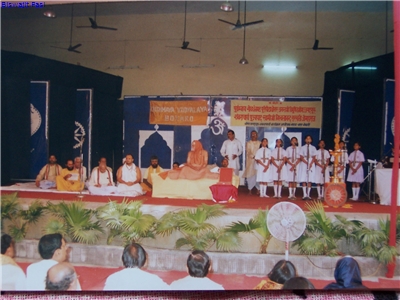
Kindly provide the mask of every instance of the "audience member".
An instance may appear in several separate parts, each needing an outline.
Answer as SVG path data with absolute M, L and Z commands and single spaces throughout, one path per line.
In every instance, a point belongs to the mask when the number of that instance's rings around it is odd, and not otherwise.
M 294 265 L 289 261 L 284 260 L 280 260 L 267 275 L 269 277 L 265 280 L 263 280 L 254 288 L 257 290 L 267 290 L 282 289 L 285 282 L 291 278 L 296 276 L 296 269 Z
M 222 145 L 220 152 L 222 156 L 229 160 L 229 166 L 227 166 L 234 169 L 234 171 L 235 175 L 239 175 L 239 171 L 240 167 L 239 157 L 243 152 L 243 147 L 240 141 L 235 138 L 235 134 L 233 130 L 229 130 L 227 134 L 228 138 Z
M 57 164 L 57 160 L 55 155 L 50 155 L 48 162 L 40 171 L 36 178 L 36 179 L 35 183 L 37 187 L 44 189 L 56 188 L 56 176 L 60 175 L 62 170 L 61 165 Z
M 47 271 L 46 282 L 46 290 L 53 291 L 64 291 L 68 290 L 73 291 L 80 290 L 78 287 L 78 277 L 73 266 L 67 262 L 62 262 L 53 266 Z
M 207 278 L 207 274 L 211 269 L 211 261 L 207 254 L 203 251 L 195 250 L 188 256 L 187 263 L 187 271 L 189 275 L 181 279 L 175 281 L 171 283 L 170 288 L 173 290 L 224 290 L 223 286 Z
M 82 165 L 82 161 L 80 157 L 76 157 L 73 162 L 72 160 L 67 160 L 66 168 L 62 169 L 61 175 L 56 176 L 56 180 L 57 190 L 62 191 L 82 191 L 84 187 L 84 183 L 87 179 L 86 174 L 86 168 Z
M 283 288 L 283 289 L 288 290 L 300 290 L 311 289 L 315 289 L 314 285 L 306 278 L 304 277 L 292 277 L 284 283 Z
M 152 190 L 152 174 L 158 174 L 164 171 L 162 167 L 160 165 L 159 167 L 159 162 L 158 157 L 154 155 L 154 156 L 151 157 L 151 165 L 147 168 L 143 177 L 143 182 L 141 185 L 143 190 L 147 192 Z
M 1 265 L 0 273 L 1 291 L 14 291 L 18 290 L 20 291 L 26 289 L 26 277 L 23 271 L 18 265 L 13 258 L 15 257 L 15 251 L 14 242 L 11 237 L 7 234 L 3 234 L 1 238 L 1 254 L 0 259 Z
M 87 187 L 90 193 L 96 195 L 109 195 L 117 193 L 117 189 L 114 184 L 112 172 L 107 166 L 104 160 L 99 162 L 99 166 L 94 168 L 91 174 L 91 176 L 87 183 Z
M 144 192 L 140 184 L 141 180 L 141 172 L 139 168 L 134 164 L 134 159 L 131 154 L 127 154 L 125 158 L 125 163 L 118 169 L 117 174 L 117 179 L 118 185 L 117 187 L 118 193 L 135 197 L 144 194 Z
M 334 275 L 336 282 L 328 284 L 324 289 L 368 289 L 362 283 L 361 272 L 358 264 L 356 260 L 350 256 L 346 256 L 341 259 L 336 263 L 336 267 L 334 273 Z
M 158 276 L 142 270 L 145 267 L 147 258 L 147 254 L 143 247 L 136 243 L 132 243 L 124 248 L 122 256 L 122 261 L 125 268 L 124 269 L 113 274 L 108 277 L 105 283 L 104 290 L 168 290 L 169 286 Z
M 45 290 L 45 284 L 46 280 L 47 272 L 50 268 L 58 263 L 63 262 L 68 260 L 68 248 L 65 240 L 59 232 L 54 234 L 48 234 L 43 236 L 39 241 L 38 247 L 38 251 L 40 255 L 43 260 L 32 264 L 28 266 L 27 271 L 27 290 L 38 290 L 42 291 Z M 80 285 L 78 281 L 78 289 L 80 289 Z

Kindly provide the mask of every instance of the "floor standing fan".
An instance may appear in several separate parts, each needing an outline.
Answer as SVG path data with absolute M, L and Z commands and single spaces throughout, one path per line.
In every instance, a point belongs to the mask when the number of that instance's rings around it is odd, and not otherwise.
M 272 207 L 269 211 L 267 218 L 267 226 L 272 236 L 281 241 L 286 242 L 285 249 L 285 258 L 287 262 L 289 258 L 289 242 L 293 241 L 299 238 L 303 233 L 305 229 L 306 225 L 306 218 L 304 213 L 300 207 L 293 203 L 289 202 L 279 202 Z

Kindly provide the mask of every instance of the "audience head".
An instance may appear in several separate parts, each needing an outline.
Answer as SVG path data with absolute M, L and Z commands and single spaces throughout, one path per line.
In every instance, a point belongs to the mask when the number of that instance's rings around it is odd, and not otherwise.
M 54 155 L 50 155 L 49 158 L 49 163 L 52 165 L 56 163 L 57 161 L 56 156 Z
M 73 290 L 77 290 L 78 277 L 73 266 L 69 263 L 65 262 L 61 262 L 53 266 L 47 271 L 46 282 L 46 290 L 57 291 Z
M 221 162 L 221 167 L 223 168 L 227 168 L 229 164 L 229 161 L 225 158 L 223 158 Z
M 74 167 L 77 169 L 81 167 L 82 161 L 81 157 L 75 157 L 74 162 Z
M 14 242 L 11 236 L 7 234 L 3 234 L 1 237 L 1 254 L 8 256 L 12 258 L 16 255 L 15 254 Z
M 233 140 L 235 137 L 235 132 L 232 130 L 228 130 L 228 131 L 227 135 L 229 140 Z
M 68 159 L 66 162 L 66 168 L 71 171 L 74 169 L 74 161 L 72 159 Z
M 125 162 L 127 165 L 131 165 L 134 161 L 134 158 L 132 154 L 126 154 L 125 158 Z
M 152 156 L 151 157 L 151 165 L 153 168 L 157 168 L 158 166 L 158 157 L 154 155 Z
M 123 265 L 127 268 L 141 268 L 145 265 L 147 258 L 147 254 L 143 247 L 140 245 L 136 243 L 132 243 L 129 245 L 127 245 L 124 249 L 122 257 Z
M 315 289 L 314 285 L 306 278 L 302 277 L 292 277 L 284 283 L 283 288 L 283 289 L 290 290 L 300 290 L 311 289 Z
M 345 257 L 340 259 L 336 264 L 334 275 L 338 288 L 355 288 L 362 287 L 362 280 L 361 275 L 360 268 L 357 262 L 354 258 L 350 257 Z
M 67 245 L 64 239 L 61 234 L 57 233 L 53 234 L 49 234 L 42 236 L 39 242 L 38 247 L 38 251 L 40 255 L 43 259 L 51 259 L 55 260 L 59 262 L 63 262 L 67 260 L 68 253 L 67 252 Z
M 180 166 L 179 162 L 174 162 L 173 165 L 173 169 L 179 169 L 179 164 Z
M 291 278 L 296 276 L 296 269 L 294 265 L 289 261 L 284 260 L 280 260 L 273 268 L 268 275 L 268 278 L 273 281 L 280 284 L 284 284 L 285 282 Z
M 250 136 L 252 141 L 256 141 L 258 139 L 258 135 L 257 131 L 253 130 L 253 132 L 252 130 Z
M 211 262 L 208 255 L 203 251 L 198 250 L 194 250 L 188 257 L 187 262 L 187 266 L 188 272 L 191 277 L 195 277 L 200 278 L 206 277 L 211 267 Z

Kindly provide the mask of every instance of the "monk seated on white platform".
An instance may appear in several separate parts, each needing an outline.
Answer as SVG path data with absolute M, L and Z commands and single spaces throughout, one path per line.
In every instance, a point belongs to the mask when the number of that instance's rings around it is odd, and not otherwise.
M 74 161 L 70 160 L 67 161 L 66 168 L 62 169 L 61 175 L 57 176 L 56 179 L 57 190 L 62 191 L 82 191 L 84 187 L 84 182 L 87 180 L 86 169 L 82 164 L 82 161 L 80 157 L 76 157 Z
M 204 150 L 202 145 L 200 141 L 196 140 L 192 142 L 191 152 L 189 151 L 186 164 L 182 167 L 178 169 L 173 169 L 168 172 L 168 177 L 171 179 L 184 179 L 195 180 L 204 178 L 217 179 L 219 178 L 219 175 L 211 172 L 210 171 L 207 166 L 208 164 L 208 151 Z
M 143 177 L 143 181 L 141 184 L 143 191 L 147 192 L 152 190 L 152 183 L 153 185 L 152 178 L 152 174 L 158 174 L 164 171 L 162 167 L 160 166 L 159 165 L 159 161 L 157 156 L 153 155 L 151 158 L 151 164 L 148 169 L 147 168 Z
M 135 158 L 130 154 L 126 154 L 125 161 L 124 165 L 119 168 L 117 172 L 117 179 L 118 185 L 117 187 L 118 193 L 135 197 L 136 196 L 142 195 L 145 193 L 142 188 L 140 184 L 141 180 L 141 172 L 139 168 L 133 163 Z
M 109 170 L 112 168 L 107 167 L 105 162 L 105 158 L 101 158 L 104 160 L 100 160 L 99 166 L 94 168 L 91 174 L 90 180 L 88 181 L 87 186 L 90 194 L 99 195 L 109 195 L 117 193 L 117 188 L 114 184 L 112 171 Z
M 36 178 L 36 183 L 35 181 L 36 186 L 41 188 L 43 189 L 47 189 L 56 188 L 56 176 L 60 175 L 62 170 L 62 168 L 58 163 L 57 165 L 57 160 L 55 155 L 50 155 L 49 159 L 49 163 L 44 166 L 40 171 Z

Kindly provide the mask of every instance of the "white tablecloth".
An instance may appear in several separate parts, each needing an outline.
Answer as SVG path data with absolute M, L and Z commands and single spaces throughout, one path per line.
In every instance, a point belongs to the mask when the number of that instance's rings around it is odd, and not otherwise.
M 391 190 L 392 183 L 391 185 L 392 179 L 392 169 L 376 169 L 375 172 L 375 192 L 379 195 L 380 199 L 380 204 L 383 205 L 391 205 L 391 194 L 392 188 Z M 397 206 L 400 206 L 400 180 L 398 181 L 398 185 Z M 399 171 L 399 178 L 400 178 L 400 169 Z

